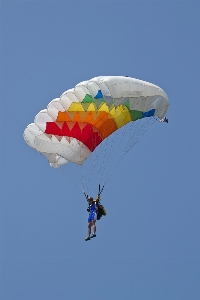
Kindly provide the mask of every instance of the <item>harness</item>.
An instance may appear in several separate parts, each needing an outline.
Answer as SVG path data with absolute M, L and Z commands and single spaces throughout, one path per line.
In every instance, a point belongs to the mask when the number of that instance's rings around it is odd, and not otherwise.
M 106 216 L 107 212 L 106 214 L 106 210 L 104 206 L 98 201 L 96 201 L 96 208 L 97 220 L 100 220 L 102 216 Z M 92 210 L 91 212 L 91 207 L 89 204 L 87 211 L 90 213 L 94 212 Z

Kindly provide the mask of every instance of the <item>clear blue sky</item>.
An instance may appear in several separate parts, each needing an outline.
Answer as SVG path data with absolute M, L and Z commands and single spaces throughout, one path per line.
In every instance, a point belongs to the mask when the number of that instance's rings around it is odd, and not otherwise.
M 200 103 L 199 94 L 200 78 L 199 1 L 175 1 L 1 1 L 1 35 L 0 39 L 1 49 L 0 65 L 1 69 L 1 133 L 0 137 L 1 149 L 1 223 L 0 272 L 1 276 L 0 299 L 5 300 L 73 300 L 80 299 L 111 300 L 131 299 L 142 300 L 200 300 L 200 196 L 200 160 L 199 119 Z M 127 155 L 103 193 L 103 201 L 109 214 L 99 222 L 97 238 L 86 243 L 84 239 L 87 232 L 87 219 L 86 204 L 82 194 L 60 171 L 50 168 L 46 160 L 28 146 L 23 139 L 23 132 L 26 126 L 34 120 L 34 116 L 54 98 L 59 96 L 66 90 L 73 87 L 79 82 L 100 75 L 127 75 L 154 83 L 162 87 L 168 95 L 171 104 L 168 112 L 169 124 L 157 124 Z

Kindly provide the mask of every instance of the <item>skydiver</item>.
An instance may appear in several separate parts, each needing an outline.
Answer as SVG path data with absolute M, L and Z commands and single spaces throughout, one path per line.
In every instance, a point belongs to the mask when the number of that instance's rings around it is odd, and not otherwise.
M 106 215 L 106 211 L 104 207 L 100 203 L 100 197 L 99 195 L 95 201 L 93 198 L 94 197 L 87 197 L 87 199 L 89 206 L 88 205 L 87 211 L 89 212 L 88 221 L 88 235 L 85 240 L 86 241 L 90 240 L 90 238 L 92 238 L 96 237 L 96 220 L 98 220 L 103 216 L 101 215 Z M 93 227 L 93 232 L 91 236 L 91 233 L 91 227 Z
M 96 227 L 97 213 L 97 209 L 96 200 L 93 199 L 93 197 L 88 197 L 87 200 L 89 205 L 87 209 L 88 213 L 89 211 L 88 222 L 88 235 L 85 240 L 86 241 L 90 240 L 90 238 L 96 237 Z M 93 233 L 91 237 L 91 227 L 93 227 Z

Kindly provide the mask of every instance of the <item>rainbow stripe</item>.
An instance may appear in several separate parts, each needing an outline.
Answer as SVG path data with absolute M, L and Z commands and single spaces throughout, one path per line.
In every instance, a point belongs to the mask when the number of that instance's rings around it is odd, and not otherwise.
M 46 122 L 46 128 L 45 133 L 50 135 L 63 136 L 71 138 L 75 138 L 81 142 L 88 147 L 90 151 L 94 151 L 94 150 L 103 140 L 109 136 L 118 129 L 130 122 L 135 121 L 144 117 L 149 117 L 154 115 L 155 109 L 149 111 L 144 113 L 140 111 L 134 110 L 130 110 L 129 105 L 129 99 L 122 105 L 115 107 L 113 103 L 108 105 L 103 97 L 102 93 L 100 89 L 94 98 L 90 95 L 86 94 L 82 102 L 72 102 L 68 110 L 63 112 L 59 111 L 55 122 Z

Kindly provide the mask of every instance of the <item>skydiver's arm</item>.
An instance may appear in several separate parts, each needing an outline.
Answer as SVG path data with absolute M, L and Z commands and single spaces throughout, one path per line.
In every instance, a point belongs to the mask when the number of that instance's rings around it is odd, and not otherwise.
M 99 195 L 95 201 L 98 202 L 101 200 L 100 197 Z

